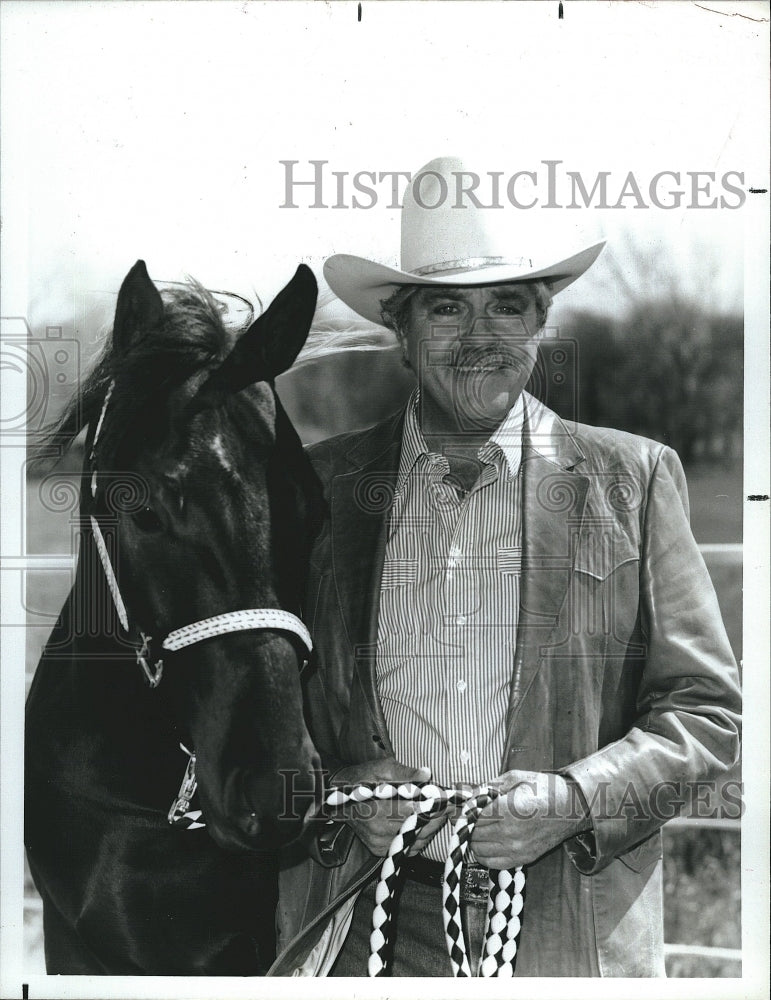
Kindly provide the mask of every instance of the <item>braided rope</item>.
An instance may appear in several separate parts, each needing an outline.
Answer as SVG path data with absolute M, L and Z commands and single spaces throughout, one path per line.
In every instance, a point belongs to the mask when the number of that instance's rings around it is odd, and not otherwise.
M 474 793 L 466 790 L 441 788 L 435 785 L 417 785 L 411 782 L 395 785 L 384 782 L 376 785 L 364 784 L 335 789 L 325 800 L 325 805 L 337 807 L 353 802 L 358 803 L 374 798 L 384 799 L 398 797 L 416 802 L 416 811 L 406 818 L 390 847 L 382 866 L 375 892 L 368 972 L 369 977 L 385 976 L 389 959 L 390 942 L 389 933 L 401 867 L 423 828 L 432 817 L 450 805 L 461 805 L 461 814 L 454 827 L 444 872 L 443 891 L 443 918 L 448 952 L 454 977 L 471 977 L 471 972 L 460 917 L 460 887 L 462 867 L 476 822 L 483 809 L 499 796 L 499 790 L 485 785 Z M 482 976 L 512 977 L 521 923 L 519 915 L 523 907 L 524 872 L 521 867 L 511 871 L 492 871 L 485 938 L 479 971 Z
M 512 870 L 491 871 L 492 885 L 488 910 L 488 930 L 480 963 L 480 972 L 483 977 L 495 976 L 502 977 L 513 977 L 514 963 L 517 951 L 517 942 L 521 927 L 520 915 L 524 905 L 523 891 L 525 884 L 524 872 L 521 866 Z M 502 935 L 504 929 L 506 934 Z
M 424 826 L 436 815 L 451 805 L 461 806 L 461 813 L 454 826 L 444 870 L 442 915 L 453 977 L 472 977 L 460 915 L 460 891 L 462 868 L 476 823 L 482 811 L 499 797 L 500 790 L 484 785 L 475 791 L 427 784 L 379 782 L 337 787 L 331 790 L 323 802 L 326 807 L 337 808 L 353 803 L 398 798 L 415 803 L 415 811 L 406 818 L 391 843 L 380 870 L 373 911 L 367 976 L 380 977 L 387 973 L 392 943 L 389 934 L 396 903 L 401 868 Z M 511 870 L 491 870 L 485 937 L 478 972 L 483 977 L 512 977 L 524 902 L 525 875 L 521 866 Z M 200 810 L 189 809 L 196 790 L 195 755 L 179 744 L 190 757 L 178 796 L 169 813 L 169 822 L 187 829 L 199 829 L 206 826 Z
M 376 889 L 372 920 L 372 932 L 370 938 L 370 957 L 368 961 L 368 976 L 373 977 L 385 975 L 387 966 L 390 941 L 389 932 L 394 911 L 398 881 L 402 863 L 415 843 L 422 829 L 437 811 L 441 810 L 446 804 L 440 800 L 428 798 L 417 802 L 416 811 L 406 819 L 389 847 L 388 854 L 382 866 L 379 881 Z
M 521 928 L 519 916 L 523 906 L 524 872 L 519 867 L 512 871 L 490 871 L 491 884 L 487 915 L 487 926 L 479 971 L 482 976 L 509 977 L 513 975 L 513 964 L 517 949 L 517 937 Z M 474 796 L 465 802 L 454 828 L 445 867 L 443 890 L 443 915 L 448 952 L 455 977 L 470 977 L 471 973 L 460 918 L 460 877 L 463 863 L 476 822 L 483 809 L 501 795 L 498 789 L 482 786 Z

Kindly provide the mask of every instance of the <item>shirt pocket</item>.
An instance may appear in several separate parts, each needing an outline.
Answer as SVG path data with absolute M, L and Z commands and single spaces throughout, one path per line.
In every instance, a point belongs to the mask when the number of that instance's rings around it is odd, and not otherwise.
M 400 558 L 386 561 L 383 566 L 381 581 L 381 590 L 388 590 L 411 585 L 416 582 L 418 573 L 418 563 L 416 559 L 408 559 Z
M 499 576 L 517 576 L 521 575 L 522 567 L 522 546 L 516 546 L 514 547 L 499 547 L 496 556 L 496 570 Z

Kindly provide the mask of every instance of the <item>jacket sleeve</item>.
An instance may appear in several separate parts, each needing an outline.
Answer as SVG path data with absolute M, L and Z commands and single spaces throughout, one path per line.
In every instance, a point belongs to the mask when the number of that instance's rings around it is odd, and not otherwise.
M 738 759 L 740 698 L 738 673 L 709 574 L 690 530 L 685 479 L 679 459 L 671 449 L 663 447 L 653 467 L 643 519 L 640 560 L 640 611 L 646 648 L 646 660 L 637 698 L 637 719 L 626 735 L 564 769 L 564 773 L 577 783 L 588 807 L 593 829 L 565 843 L 566 849 L 581 872 L 591 875 L 648 837 L 685 806 L 697 783 L 723 775 Z

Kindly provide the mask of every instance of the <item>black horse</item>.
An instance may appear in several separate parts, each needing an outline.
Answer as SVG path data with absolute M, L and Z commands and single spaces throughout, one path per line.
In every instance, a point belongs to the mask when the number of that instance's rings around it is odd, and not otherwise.
M 291 629 L 292 615 L 268 617 L 269 628 L 236 618 L 237 628 L 170 653 L 161 648 L 164 637 L 188 624 L 248 608 L 298 611 L 309 548 L 322 511 L 320 488 L 295 432 L 274 391 L 274 378 L 292 364 L 306 338 L 315 307 L 317 282 L 303 265 L 265 313 L 237 338 L 223 322 L 217 300 L 195 283 L 160 294 L 140 260 L 130 271 L 119 292 L 111 342 L 59 427 L 69 440 L 88 425 L 81 491 L 81 540 L 76 580 L 37 669 L 27 703 L 25 843 L 34 880 L 43 899 L 46 958 L 49 973 L 94 974 L 260 975 L 270 966 L 275 950 L 274 922 L 280 849 L 299 838 L 312 805 L 319 762 L 303 721 L 299 673 L 305 645 Z M 171 826 L 166 818 L 188 761 L 179 744 L 195 752 L 198 789 L 206 830 Z

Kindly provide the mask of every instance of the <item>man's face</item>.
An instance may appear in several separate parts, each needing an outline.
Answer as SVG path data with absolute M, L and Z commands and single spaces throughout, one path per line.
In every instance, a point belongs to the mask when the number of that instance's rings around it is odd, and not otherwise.
M 539 330 L 535 293 L 531 285 L 513 284 L 479 287 L 446 286 L 421 288 L 410 298 L 407 328 L 407 357 L 418 376 L 422 391 L 443 411 L 454 418 L 461 429 L 489 430 L 501 422 L 527 383 L 536 361 Z

